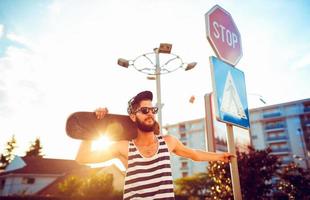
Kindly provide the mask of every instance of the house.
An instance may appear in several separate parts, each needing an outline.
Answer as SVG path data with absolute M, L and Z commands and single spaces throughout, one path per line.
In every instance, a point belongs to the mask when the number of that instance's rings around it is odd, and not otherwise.
M 30 195 L 35 194 L 56 180 L 62 177 L 68 173 L 73 170 L 89 168 L 79 164 L 73 160 L 69 160 L 53 159 L 38 157 L 23 157 L 15 156 L 14 160 L 8 165 L 4 171 L 0 173 L 0 196 L 19 195 Z
M 92 168 L 84 165 L 79 164 L 74 160 L 69 160 L 55 159 L 36 157 L 22 157 L 16 156 L 12 162 L 8 165 L 4 171 L 0 173 L 0 196 L 20 195 L 59 196 L 59 192 L 58 185 L 70 176 L 85 177 L 95 173 L 109 173 L 113 175 L 113 186 L 115 190 L 121 191 L 123 188 L 125 176 L 124 172 L 114 165 L 103 167 Z

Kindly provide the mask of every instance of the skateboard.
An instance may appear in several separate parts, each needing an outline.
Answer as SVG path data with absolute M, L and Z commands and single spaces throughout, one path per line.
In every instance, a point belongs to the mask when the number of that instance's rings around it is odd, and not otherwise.
M 125 140 L 130 140 L 134 139 L 137 135 L 137 128 L 136 124 L 132 121 L 128 115 L 111 114 L 107 114 L 101 119 L 96 118 L 95 112 L 85 112 L 76 112 L 71 114 L 68 118 L 66 122 L 66 131 L 67 135 L 74 139 L 89 140 L 95 140 L 99 138 L 99 137 L 103 135 L 107 136 L 110 140 L 114 141 Z M 159 134 L 159 127 L 157 122 L 154 130 L 155 134 Z

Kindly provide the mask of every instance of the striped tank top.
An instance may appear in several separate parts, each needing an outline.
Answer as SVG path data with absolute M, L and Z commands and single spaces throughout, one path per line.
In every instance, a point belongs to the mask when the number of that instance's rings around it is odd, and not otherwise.
M 170 154 L 167 146 L 162 136 L 156 136 L 159 144 L 157 151 L 155 155 L 149 158 L 143 157 L 139 152 L 133 141 L 129 141 L 128 162 L 128 167 L 126 173 L 125 181 L 124 192 L 123 196 L 124 200 L 165 200 L 174 200 L 173 182 L 171 170 L 170 159 Z

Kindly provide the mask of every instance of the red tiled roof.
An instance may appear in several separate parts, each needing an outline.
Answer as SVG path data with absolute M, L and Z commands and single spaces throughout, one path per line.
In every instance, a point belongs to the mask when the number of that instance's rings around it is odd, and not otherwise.
M 19 169 L 14 170 L 0 173 L 0 177 L 4 175 L 13 174 L 56 174 L 54 175 L 66 173 L 75 169 L 87 168 L 87 166 L 79 164 L 74 160 L 53 159 L 48 158 L 44 158 L 38 157 L 31 156 L 27 157 L 22 157 L 23 161 L 27 164 L 25 166 Z

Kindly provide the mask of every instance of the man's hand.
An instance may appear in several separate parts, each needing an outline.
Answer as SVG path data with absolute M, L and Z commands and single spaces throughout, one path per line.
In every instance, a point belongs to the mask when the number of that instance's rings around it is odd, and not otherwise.
M 231 159 L 236 157 L 236 155 L 226 152 L 220 154 L 220 159 L 218 160 L 225 162 L 226 163 L 231 161 Z
M 100 107 L 96 109 L 95 112 L 96 118 L 99 120 L 103 119 L 106 114 L 108 114 L 108 109 L 106 107 L 102 108 Z

